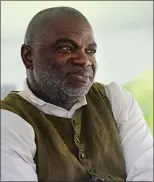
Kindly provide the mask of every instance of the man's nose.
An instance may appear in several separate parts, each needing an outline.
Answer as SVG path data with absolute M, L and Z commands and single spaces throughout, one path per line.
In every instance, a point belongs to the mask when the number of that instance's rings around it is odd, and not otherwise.
M 83 67 L 91 66 L 92 64 L 92 60 L 91 62 L 89 57 L 84 50 L 79 50 L 81 51 L 78 51 L 72 62 L 74 65 L 79 65 Z

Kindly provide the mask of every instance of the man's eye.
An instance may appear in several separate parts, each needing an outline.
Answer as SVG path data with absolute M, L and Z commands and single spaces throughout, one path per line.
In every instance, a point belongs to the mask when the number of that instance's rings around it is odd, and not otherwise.
M 73 47 L 72 46 L 64 45 L 62 46 L 60 46 L 56 49 L 60 52 L 61 52 L 65 53 L 66 51 L 66 53 L 71 52 L 73 51 Z
M 87 49 L 86 52 L 91 55 L 95 54 L 96 52 L 96 50 L 94 49 Z

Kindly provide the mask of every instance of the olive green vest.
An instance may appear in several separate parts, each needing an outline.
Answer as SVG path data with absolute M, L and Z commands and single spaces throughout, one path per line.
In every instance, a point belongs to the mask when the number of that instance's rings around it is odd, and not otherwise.
M 36 164 L 36 170 L 39 181 L 80 181 L 85 182 L 88 177 L 88 174 L 95 174 L 109 181 L 125 181 L 126 179 L 125 165 L 116 123 L 114 119 L 110 103 L 105 93 L 103 85 L 95 82 L 86 96 L 87 102 L 88 104 L 80 108 L 76 113 L 72 119 L 65 118 L 49 115 L 44 113 L 24 99 L 15 92 L 11 92 L 5 99 L 1 101 L 1 108 L 15 113 L 28 122 L 33 128 L 35 132 L 35 140 L 37 148 L 34 160 Z

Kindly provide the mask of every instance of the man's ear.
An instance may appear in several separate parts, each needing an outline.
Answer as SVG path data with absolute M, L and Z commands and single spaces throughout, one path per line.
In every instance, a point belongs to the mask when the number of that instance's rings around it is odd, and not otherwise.
M 24 64 L 27 69 L 31 69 L 32 71 L 33 67 L 32 54 L 32 49 L 29 45 L 23 44 L 21 47 L 21 56 Z

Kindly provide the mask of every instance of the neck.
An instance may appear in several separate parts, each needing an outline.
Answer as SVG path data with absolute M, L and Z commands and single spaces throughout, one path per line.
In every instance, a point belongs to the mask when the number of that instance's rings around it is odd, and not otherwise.
M 76 96 L 69 96 L 56 90 L 51 91 L 52 94 L 48 95 L 39 88 L 38 87 L 37 85 L 31 84 L 29 83 L 31 82 L 27 82 L 29 88 L 35 96 L 42 100 L 46 102 L 63 108 L 67 110 L 70 110 L 73 106 L 75 103 L 84 98 L 82 95 L 82 97 Z

